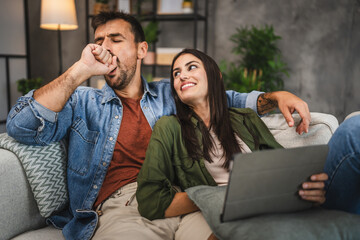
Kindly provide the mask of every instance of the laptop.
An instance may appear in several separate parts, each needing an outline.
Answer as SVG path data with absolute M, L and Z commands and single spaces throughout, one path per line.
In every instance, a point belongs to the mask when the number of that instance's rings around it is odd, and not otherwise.
M 328 145 L 317 145 L 303 147 L 286 149 L 264 150 L 246 154 L 235 154 L 233 164 L 231 169 L 223 210 L 221 217 L 221 222 L 226 222 L 249 217 L 256 216 L 261 214 L 293 212 L 311 208 L 312 203 L 308 201 L 302 200 L 298 194 L 302 183 L 310 180 L 311 175 L 323 172 L 323 169 L 328 151 Z

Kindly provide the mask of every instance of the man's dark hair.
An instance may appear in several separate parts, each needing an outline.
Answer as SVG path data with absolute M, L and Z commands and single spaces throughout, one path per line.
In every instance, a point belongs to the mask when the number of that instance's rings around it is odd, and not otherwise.
M 122 12 L 114 11 L 110 11 L 112 12 L 101 12 L 97 15 L 96 15 L 92 18 L 92 22 L 91 24 L 95 32 L 98 27 L 102 25 L 103 25 L 109 21 L 119 19 L 123 20 L 127 22 L 131 25 L 131 30 L 134 36 L 135 42 L 139 43 L 145 41 L 145 37 L 144 32 L 141 25 L 137 19 L 129 14 Z

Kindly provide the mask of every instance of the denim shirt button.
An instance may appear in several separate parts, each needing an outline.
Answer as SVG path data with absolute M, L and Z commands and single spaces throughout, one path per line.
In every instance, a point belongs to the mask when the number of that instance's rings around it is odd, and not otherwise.
M 118 119 L 120 117 L 117 115 L 116 114 L 115 119 Z
M 97 185 L 93 185 L 93 188 L 96 189 L 99 187 Z
M 110 137 L 109 140 L 112 141 L 113 141 L 113 137 Z
M 102 165 L 105 166 L 106 166 L 106 162 L 103 162 Z

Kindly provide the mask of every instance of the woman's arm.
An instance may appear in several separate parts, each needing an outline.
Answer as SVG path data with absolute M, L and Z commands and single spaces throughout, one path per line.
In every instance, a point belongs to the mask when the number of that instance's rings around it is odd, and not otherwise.
M 171 203 L 165 212 L 165 217 L 173 217 L 186 214 L 200 210 L 199 209 L 194 203 L 192 200 L 190 200 L 186 192 L 178 192 L 180 193 L 176 193 Z
M 154 127 L 146 153 L 146 157 L 137 178 L 138 186 L 136 196 L 138 203 L 138 210 L 141 215 L 151 220 L 164 218 L 166 209 L 170 206 L 177 191 L 173 187 L 175 179 L 175 172 L 172 164 L 173 154 L 173 144 L 176 139 L 173 135 L 174 130 L 173 129 L 174 122 L 168 116 L 160 118 Z

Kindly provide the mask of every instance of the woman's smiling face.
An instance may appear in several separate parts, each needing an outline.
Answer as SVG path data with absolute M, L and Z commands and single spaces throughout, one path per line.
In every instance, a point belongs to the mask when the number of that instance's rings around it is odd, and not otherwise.
M 202 61 L 193 55 L 188 53 L 182 55 L 178 57 L 173 66 L 172 73 L 174 80 L 174 88 L 181 101 L 191 107 L 195 107 L 196 105 L 208 100 L 208 81 L 205 69 Z

